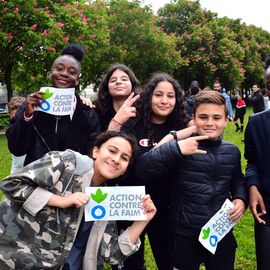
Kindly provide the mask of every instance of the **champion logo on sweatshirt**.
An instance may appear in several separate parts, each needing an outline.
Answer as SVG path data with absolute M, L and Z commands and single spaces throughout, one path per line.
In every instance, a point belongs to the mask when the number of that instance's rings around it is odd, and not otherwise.
M 139 141 L 139 145 L 143 147 L 149 147 L 150 146 L 149 143 L 149 139 L 142 139 Z M 154 143 L 153 146 L 154 146 L 158 143 Z
M 149 139 L 142 139 L 139 141 L 139 145 L 144 147 L 148 147 L 149 145 Z

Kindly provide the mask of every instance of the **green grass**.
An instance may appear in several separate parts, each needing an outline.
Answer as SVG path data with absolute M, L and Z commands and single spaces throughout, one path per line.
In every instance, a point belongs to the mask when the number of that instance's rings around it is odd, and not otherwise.
M 248 209 L 243 219 L 236 225 L 234 232 L 238 243 L 238 247 L 236 257 L 235 266 L 235 270 L 256 270 L 256 263 L 254 242 L 253 227 L 253 219 L 251 214 Z M 8 175 L 10 170 L 11 160 L 11 156 L 8 150 L 7 145 L 6 139 L 5 135 L 0 135 L 0 179 L 1 179 Z M 243 155 L 244 148 L 244 144 L 241 140 L 243 139 L 243 133 L 235 132 L 235 127 L 233 123 L 229 122 L 226 128 L 224 135 L 224 139 L 233 143 L 239 147 L 241 151 L 242 155 L 242 168 L 244 172 L 246 165 Z M 157 268 L 154 261 L 151 250 L 148 240 L 146 240 L 146 247 L 145 256 L 146 260 L 147 270 L 156 270 Z M 245 122 L 247 122 L 249 113 L 251 115 L 251 108 L 248 108 L 247 113 L 245 118 Z M 105 269 L 111 269 L 107 265 Z M 200 269 L 204 269 L 203 265 Z
M 8 149 L 7 144 L 6 136 L 4 135 L 0 135 L 0 179 L 2 179 L 7 176 L 9 175 L 11 166 L 11 155 Z M 1 200 L 3 196 L 1 192 L 0 193 L 0 200 Z
M 4 135 L 0 135 L 0 172 L 0 179 L 2 179 L 6 176 L 9 175 L 11 166 L 11 155 L 8 149 L 7 144 L 6 136 Z

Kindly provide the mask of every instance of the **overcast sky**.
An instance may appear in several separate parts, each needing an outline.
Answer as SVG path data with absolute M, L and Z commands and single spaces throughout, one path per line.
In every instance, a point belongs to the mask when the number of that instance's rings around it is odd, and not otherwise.
M 233 19 L 241 18 L 243 23 L 244 22 L 248 24 L 253 24 L 258 27 L 262 27 L 264 29 L 270 32 L 270 19 L 269 15 L 270 9 L 270 0 L 255 0 L 257 1 L 251 0 L 200 0 L 201 6 L 205 9 L 210 10 L 217 13 L 218 17 L 222 17 L 226 16 Z M 143 3 L 152 5 L 154 11 L 156 11 L 161 7 L 163 7 L 165 3 L 169 3 L 171 0 L 142 0 Z

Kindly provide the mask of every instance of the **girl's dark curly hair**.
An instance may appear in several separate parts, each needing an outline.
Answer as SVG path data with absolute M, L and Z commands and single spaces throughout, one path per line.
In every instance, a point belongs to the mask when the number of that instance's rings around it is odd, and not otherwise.
M 114 63 L 116 64 L 111 65 L 107 71 L 104 75 L 99 86 L 98 95 L 97 94 L 97 99 L 95 102 L 96 109 L 98 113 L 102 116 L 106 116 L 110 115 L 112 119 L 114 115 L 113 103 L 112 98 L 109 92 L 108 85 L 110 79 L 115 70 L 119 69 L 126 73 L 128 75 L 132 85 L 132 90 L 135 94 L 139 94 L 141 91 L 140 84 L 138 80 L 133 72 L 130 68 L 123 64 L 118 63 Z
M 138 105 L 138 118 L 136 122 L 142 121 L 144 126 L 147 130 L 149 142 L 153 145 L 154 140 L 153 135 L 153 129 L 152 120 L 153 114 L 151 101 L 152 99 L 153 93 L 157 85 L 161 82 L 166 81 L 172 84 L 175 92 L 176 101 L 175 106 L 171 114 L 167 118 L 166 122 L 170 126 L 172 130 L 177 130 L 181 129 L 186 128 L 189 120 L 186 113 L 183 100 L 183 94 L 180 86 L 176 80 L 169 75 L 165 73 L 155 73 L 144 87 L 139 100 Z

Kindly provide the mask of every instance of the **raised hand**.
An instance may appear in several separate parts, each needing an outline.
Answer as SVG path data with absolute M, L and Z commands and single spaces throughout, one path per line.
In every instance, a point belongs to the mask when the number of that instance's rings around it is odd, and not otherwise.
M 133 91 L 128 98 L 125 101 L 118 111 L 114 117 L 115 120 L 122 125 L 131 117 L 136 117 L 136 109 L 133 105 L 139 98 L 140 97 L 139 95 L 133 96 L 135 95 Z
M 210 137 L 206 136 L 193 136 L 195 137 L 190 137 L 186 139 L 178 141 L 178 144 L 182 154 L 185 155 L 202 154 L 207 154 L 207 151 L 198 149 L 199 142 L 198 141 L 207 139 Z

